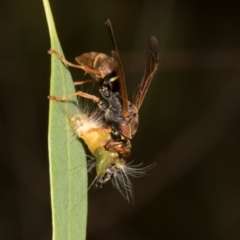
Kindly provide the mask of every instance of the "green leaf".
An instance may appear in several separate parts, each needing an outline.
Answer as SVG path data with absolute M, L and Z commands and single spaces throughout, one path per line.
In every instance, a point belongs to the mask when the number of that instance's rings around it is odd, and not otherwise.
M 50 101 L 49 122 L 49 148 L 50 170 L 51 194 L 52 217 L 53 231 L 53 240 L 72 240 L 76 239 L 81 240 L 86 238 L 87 204 L 87 171 L 85 154 L 83 148 L 77 138 L 73 136 L 73 132 L 70 125 L 68 117 L 62 113 L 67 110 L 72 102 L 78 103 L 76 98 L 72 98 L 70 102 L 59 103 L 54 101 Z M 55 96 L 65 96 L 75 92 L 72 79 L 68 69 L 55 55 L 51 55 L 51 76 L 50 95 Z M 51 48 L 63 54 L 56 31 L 50 7 L 48 0 L 43 0 L 51 42 Z

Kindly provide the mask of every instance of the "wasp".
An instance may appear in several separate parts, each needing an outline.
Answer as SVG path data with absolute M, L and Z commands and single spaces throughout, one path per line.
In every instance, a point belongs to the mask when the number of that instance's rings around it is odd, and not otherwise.
M 143 76 L 140 83 L 135 90 L 132 102 L 128 100 L 127 90 L 124 72 L 112 27 L 111 21 L 107 19 L 106 24 L 113 46 L 112 56 L 111 57 L 102 53 L 92 52 L 83 54 L 75 58 L 75 59 L 78 64 L 74 64 L 68 61 L 55 50 L 49 50 L 49 54 L 54 54 L 64 63 L 69 66 L 81 69 L 92 76 L 93 79 L 74 83 L 76 85 L 80 85 L 90 81 L 98 85 L 100 94 L 102 95 L 103 99 L 93 95 L 80 91 L 74 93 L 63 97 L 49 96 L 49 99 L 57 101 L 64 101 L 74 96 L 80 96 L 91 100 L 98 104 L 99 109 L 104 113 L 104 117 L 107 127 L 111 129 L 111 136 L 104 146 L 106 150 L 113 153 L 117 153 L 122 157 L 128 157 L 131 152 L 131 140 L 138 129 L 139 121 L 139 117 L 138 113 L 149 87 L 158 67 L 159 56 L 157 39 L 153 36 L 150 38 L 147 50 L 147 54 Z

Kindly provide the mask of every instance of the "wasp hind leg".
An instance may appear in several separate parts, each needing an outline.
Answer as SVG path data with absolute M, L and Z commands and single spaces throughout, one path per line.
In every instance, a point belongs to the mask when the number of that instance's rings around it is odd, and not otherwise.
M 84 71 L 85 71 L 85 73 L 97 75 L 101 77 L 103 77 L 103 74 L 99 71 L 95 70 L 84 65 L 80 65 L 74 64 L 66 60 L 61 54 L 56 51 L 52 49 L 48 50 L 48 52 L 49 54 L 53 54 L 57 56 L 60 60 L 68 66 L 81 69 Z

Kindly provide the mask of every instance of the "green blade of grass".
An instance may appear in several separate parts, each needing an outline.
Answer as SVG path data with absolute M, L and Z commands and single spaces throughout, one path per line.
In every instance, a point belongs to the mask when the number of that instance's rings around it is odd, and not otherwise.
M 76 239 L 81 240 L 86 238 L 87 204 L 87 177 L 85 153 L 80 143 L 76 138 L 74 139 L 72 130 L 68 118 L 63 113 L 57 104 L 63 104 L 63 108 L 67 108 L 69 103 L 57 103 L 53 101 L 50 101 L 49 120 L 49 148 L 50 170 L 51 198 L 53 233 L 53 240 L 72 240 Z M 57 96 L 65 96 L 74 92 L 75 92 L 71 76 L 67 67 L 55 56 L 51 56 L 51 76 L 50 95 Z M 51 48 L 63 54 L 57 34 L 48 0 L 43 0 L 51 42 Z M 78 99 L 74 98 L 72 99 L 76 103 Z

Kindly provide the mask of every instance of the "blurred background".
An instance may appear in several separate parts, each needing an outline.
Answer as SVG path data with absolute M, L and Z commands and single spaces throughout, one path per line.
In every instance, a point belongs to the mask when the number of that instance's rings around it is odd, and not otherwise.
M 59 1 L 50 1 L 58 33 L 66 58 L 73 62 L 75 57 L 85 52 L 94 51 L 110 54 L 112 46 L 104 24 L 107 19 L 111 19 L 123 64 L 130 96 L 142 77 L 148 39 L 152 34 L 159 40 L 160 56 L 159 68 L 140 111 L 140 127 L 132 142 L 133 150 L 131 158 L 136 164 L 142 162 L 148 165 L 155 162 L 157 165 L 142 178 L 133 180 L 134 204 L 129 204 L 111 184 L 105 185 L 103 190 L 89 190 L 88 239 L 132 239 L 136 240 L 173 239 L 240 239 L 240 71 L 240 26 L 239 1 L 212 1 L 136 0 L 90 1 L 65 0 Z M 48 103 L 50 68 L 50 57 L 47 53 L 50 43 L 42 1 L 9 1 L 0 2 L 0 66 L 0 133 L 1 137 L 0 160 L 0 239 L 29 239 L 50 240 L 52 235 L 49 184 L 47 137 L 48 119 Z M 71 69 L 74 80 L 80 80 L 83 76 L 83 72 Z

